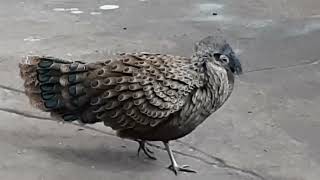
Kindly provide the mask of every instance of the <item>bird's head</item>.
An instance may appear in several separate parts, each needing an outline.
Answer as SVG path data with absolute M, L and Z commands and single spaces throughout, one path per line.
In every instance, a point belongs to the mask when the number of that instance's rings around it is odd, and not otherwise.
M 196 56 L 201 60 L 199 61 L 208 62 L 212 62 L 212 63 L 220 65 L 228 69 L 234 74 L 238 75 L 242 73 L 242 67 L 240 61 L 236 56 L 233 50 L 223 37 L 219 36 L 209 36 L 196 43 L 195 48 L 195 56 Z

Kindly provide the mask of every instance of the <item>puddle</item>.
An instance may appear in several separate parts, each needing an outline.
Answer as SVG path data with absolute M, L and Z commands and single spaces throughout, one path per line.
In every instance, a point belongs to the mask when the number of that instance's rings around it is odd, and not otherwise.
M 61 12 L 68 11 L 79 11 L 79 8 L 54 8 L 53 11 Z
M 54 8 L 53 11 L 60 12 L 70 12 L 72 14 L 81 14 L 84 12 L 78 9 L 80 8 L 62 8 L 58 7 L 60 8 Z
M 62 12 L 67 10 L 64 8 L 54 8 L 53 11 Z
M 103 5 L 98 8 L 104 10 L 110 10 L 117 9 L 120 7 L 117 5 Z
M 78 8 L 70 8 L 56 7 L 58 8 L 54 8 L 53 11 L 60 12 L 68 12 L 72 14 L 81 14 L 85 12 L 83 11 Z M 103 5 L 99 7 L 99 9 L 104 10 L 109 10 L 118 9 L 119 7 L 119 5 Z M 101 12 L 94 11 L 89 13 L 91 14 L 89 15 L 98 15 L 102 14 Z
M 70 13 L 75 14 L 82 14 L 83 12 L 84 11 L 76 10 L 75 11 L 71 11 Z
M 100 15 L 102 13 L 100 12 L 90 12 L 90 15 Z
M 24 41 L 33 42 L 39 41 L 42 39 L 30 36 L 28 37 L 23 39 Z

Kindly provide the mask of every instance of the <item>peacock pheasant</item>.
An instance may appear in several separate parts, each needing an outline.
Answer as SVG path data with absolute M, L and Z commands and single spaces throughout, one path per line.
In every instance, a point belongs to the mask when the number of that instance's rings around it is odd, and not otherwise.
M 102 62 L 86 63 L 79 61 L 72 62 L 51 57 L 35 56 L 29 56 L 19 64 L 21 76 L 24 80 L 25 91 L 30 100 L 31 104 L 40 109 L 51 113 L 52 116 L 61 118 L 65 121 L 73 121 L 77 120 L 83 123 L 91 124 L 101 122 L 115 130 L 119 137 L 131 139 L 140 143 L 139 150 L 143 151 L 148 157 L 153 158 L 152 153 L 146 146 L 146 141 L 163 141 L 172 163 L 169 167 L 176 175 L 178 171 L 195 172 L 187 167 L 178 165 L 169 146 L 169 141 L 180 138 L 190 133 L 210 115 L 223 105 L 232 92 L 234 83 L 234 75 L 242 72 L 240 61 L 236 58 L 235 54 L 229 44 L 222 37 L 209 36 L 196 43 L 194 55 L 190 58 L 163 54 L 141 53 L 127 53 L 121 54 L 116 58 L 108 59 Z

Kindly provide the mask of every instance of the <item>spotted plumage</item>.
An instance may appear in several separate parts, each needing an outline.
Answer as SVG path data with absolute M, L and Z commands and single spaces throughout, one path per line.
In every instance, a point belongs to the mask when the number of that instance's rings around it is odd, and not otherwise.
M 144 148 L 144 141 L 162 141 L 167 144 L 170 140 L 181 138 L 191 132 L 226 101 L 232 92 L 234 81 L 233 73 L 240 73 L 241 69 L 230 46 L 223 40 L 218 40 L 214 37 L 210 36 L 196 44 L 195 54 L 189 58 L 164 54 L 142 53 L 124 53 L 115 58 L 93 63 L 86 63 L 79 61 L 72 62 L 51 57 L 35 56 L 29 56 L 19 64 L 21 76 L 24 80 L 25 91 L 30 100 L 31 104 L 40 109 L 50 112 L 53 116 L 58 117 L 65 121 L 78 121 L 89 124 L 101 122 L 117 131 L 118 136 L 142 142 Z M 174 161 L 172 167 L 175 172 L 188 169 L 177 166 Z

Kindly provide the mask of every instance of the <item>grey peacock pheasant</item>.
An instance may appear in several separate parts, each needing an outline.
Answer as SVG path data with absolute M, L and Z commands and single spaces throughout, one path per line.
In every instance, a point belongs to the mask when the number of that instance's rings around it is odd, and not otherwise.
M 29 56 L 19 64 L 21 76 L 24 80 L 25 91 L 30 100 L 31 104 L 40 109 L 49 112 L 53 116 L 61 118 L 65 121 L 78 121 L 89 124 L 101 122 L 115 130 L 119 137 L 131 139 L 140 143 L 139 150 L 142 150 L 149 157 L 153 159 L 152 152 L 146 146 L 146 141 L 162 141 L 169 155 L 171 162 L 170 168 L 176 175 L 178 171 L 195 172 L 186 166 L 179 166 L 175 160 L 169 145 L 169 141 L 180 138 L 190 133 L 210 115 L 223 105 L 232 92 L 234 83 L 234 75 L 242 72 L 241 65 L 229 44 L 221 37 L 209 36 L 196 43 L 194 55 L 190 58 L 163 54 L 137 53 L 120 54 L 117 58 L 109 59 L 103 62 L 87 63 L 78 61 L 72 62 L 51 57 Z

